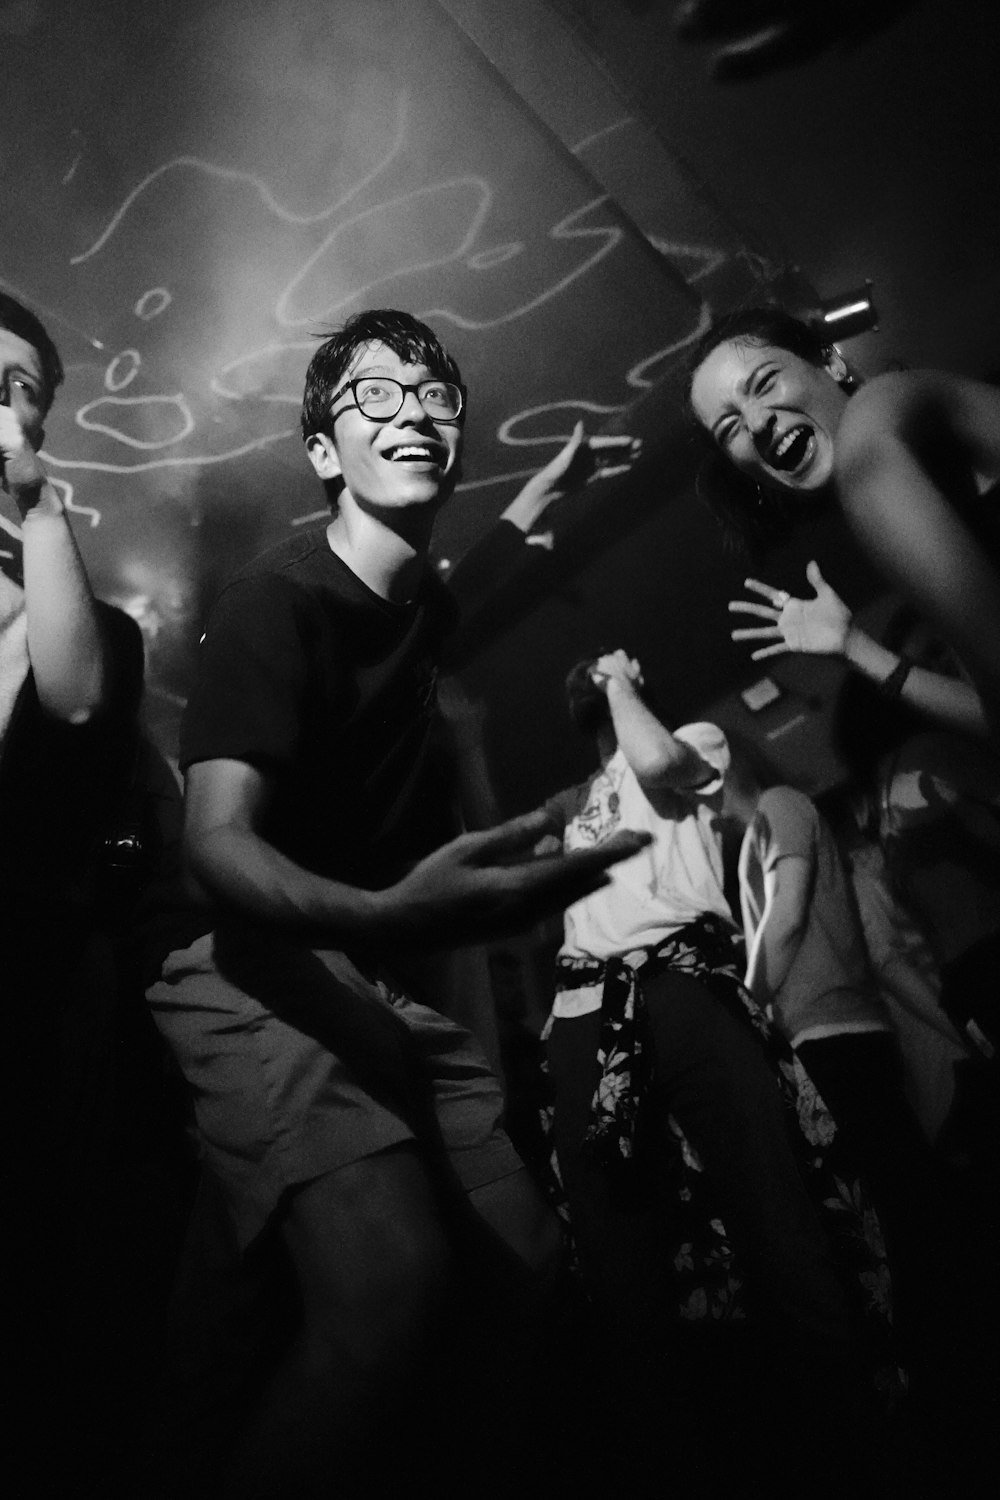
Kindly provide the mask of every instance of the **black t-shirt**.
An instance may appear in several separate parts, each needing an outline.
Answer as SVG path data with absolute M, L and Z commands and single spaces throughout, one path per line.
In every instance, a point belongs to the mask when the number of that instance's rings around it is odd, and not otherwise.
M 436 679 L 442 640 L 454 623 L 455 608 L 438 578 L 428 572 L 416 597 L 405 605 L 392 604 L 371 591 L 330 548 L 322 526 L 299 534 L 251 563 L 228 584 L 214 606 L 201 645 L 196 685 L 183 720 L 180 757 L 183 770 L 200 760 L 235 759 L 256 766 L 273 778 L 274 794 L 261 835 L 295 862 L 322 876 L 373 889 L 391 884 L 414 862 L 454 834 L 451 801 L 439 754 Z
M 143 677 L 143 639 L 136 623 L 120 610 L 99 602 L 97 607 L 110 652 L 113 676 L 110 700 L 102 712 L 84 725 L 70 725 L 52 718 L 40 704 L 31 670 L 18 695 L 0 754 L 0 886 L 4 922 L 23 921 L 25 914 L 46 912 L 55 920 L 67 919 L 72 911 L 86 911 L 93 902 L 100 849 L 123 805 L 135 765 L 138 709 Z

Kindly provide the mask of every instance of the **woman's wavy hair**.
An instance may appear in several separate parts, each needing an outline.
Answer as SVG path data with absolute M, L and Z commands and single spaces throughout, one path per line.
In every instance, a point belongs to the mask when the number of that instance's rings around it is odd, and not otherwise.
M 787 350 L 819 368 L 825 364 L 833 347 L 816 327 L 775 305 L 761 305 L 737 309 L 714 319 L 689 352 L 687 363 L 688 414 L 693 441 L 703 454 L 696 474 L 696 493 L 722 526 L 725 547 L 754 556 L 787 539 L 802 516 L 802 507 L 781 491 L 766 489 L 736 468 L 723 454 L 697 418 L 689 400 L 695 372 L 711 352 L 720 345 L 730 341 L 773 346 Z M 860 381 L 851 371 L 840 384 L 851 393 Z

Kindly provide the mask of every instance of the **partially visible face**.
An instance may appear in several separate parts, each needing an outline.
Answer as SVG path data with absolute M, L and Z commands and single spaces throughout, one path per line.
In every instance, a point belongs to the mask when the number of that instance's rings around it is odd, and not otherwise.
M 310 442 L 310 457 L 323 478 L 341 477 L 352 498 L 364 508 L 397 510 L 412 506 L 438 506 L 448 499 L 458 479 L 462 442 L 462 423 L 437 422 L 425 413 L 414 391 L 407 391 L 399 413 L 388 422 L 372 422 L 358 411 L 348 390 L 334 403 L 331 412 L 332 439 L 324 436 Z M 415 385 L 433 375 L 424 364 L 408 364 L 380 341 L 362 346 L 338 382 L 338 389 L 350 379 L 376 375 L 389 376 L 406 385 Z
M 33 345 L 0 326 L 0 404 L 9 406 L 16 416 L 28 440 L 36 450 L 42 445 L 43 427 L 47 406 L 44 380 L 40 358 Z
M 836 381 L 845 368 L 836 354 L 828 365 L 817 366 L 783 348 L 738 338 L 718 345 L 696 370 L 691 387 L 691 403 L 697 417 L 735 467 L 768 486 L 805 494 L 822 490 L 832 478 L 835 437 L 849 396 Z

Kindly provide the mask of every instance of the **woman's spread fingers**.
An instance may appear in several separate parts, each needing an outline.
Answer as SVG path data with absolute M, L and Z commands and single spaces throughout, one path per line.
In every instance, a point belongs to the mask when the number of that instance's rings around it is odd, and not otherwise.
M 751 660 L 758 660 L 788 652 L 789 648 L 785 642 L 782 641 L 771 646 L 760 648 L 751 653 Z
M 776 626 L 769 627 L 747 628 L 734 629 L 731 633 L 731 639 L 735 641 L 760 640 L 773 640 L 781 635 L 780 629 Z
M 779 611 L 789 602 L 792 596 L 786 589 L 780 589 L 755 579 L 747 578 L 744 582 L 744 586 L 754 592 L 758 593 Z
M 756 616 L 765 619 L 775 621 L 779 612 L 774 608 L 751 601 L 735 600 L 729 602 L 728 608 L 731 613 L 742 613 Z

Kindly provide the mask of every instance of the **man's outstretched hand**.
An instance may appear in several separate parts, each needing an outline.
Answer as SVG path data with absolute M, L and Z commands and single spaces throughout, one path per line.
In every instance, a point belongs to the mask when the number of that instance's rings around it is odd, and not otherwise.
M 534 853 L 535 847 L 553 828 L 545 810 L 538 810 L 488 830 L 462 835 L 423 860 L 402 881 L 379 895 L 381 924 L 388 938 L 436 946 L 484 940 L 526 927 L 545 916 L 561 912 L 576 901 L 607 883 L 607 869 L 637 853 L 650 842 L 649 835 L 623 830 L 596 847 L 578 851 Z
M 548 463 L 529 479 L 502 516 L 526 533 L 540 521 L 552 502 L 585 484 L 627 473 L 641 454 L 642 440 L 626 435 L 598 434 L 587 437 L 582 421 L 578 421 L 568 439 Z

